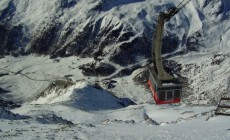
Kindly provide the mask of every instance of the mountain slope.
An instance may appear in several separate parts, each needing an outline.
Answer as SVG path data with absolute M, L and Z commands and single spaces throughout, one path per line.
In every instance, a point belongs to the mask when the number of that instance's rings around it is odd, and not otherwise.
M 72 0 L 68 1 L 62 0 L 49 0 L 33 1 L 27 0 L 23 1 L 15 0 L 2 0 L 0 10 L 0 20 L 1 26 L 0 30 L 5 33 L 1 37 L 2 42 L 1 47 L 5 51 L 1 53 L 8 53 L 16 50 L 24 52 L 30 52 L 42 54 L 48 54 L 54 57 L 59 56 L 79 55 L 84 57 L 93 56 L 107 56 L 111 60 L 124 65 L 138 61 L 136 56 L 142 56 L 145 58 L 150 56 L 149 50 L 152 36 L 155 29 L 155 25 L 158 13 L 178 4 L 180 1 L 173 1 L 167 0 L 163 1 L 141 0 L 114 0 L 110 1 L 106 0 Z M 217 2 L 208 0 L 201 2 L 197 0 L 191 2 L 177 15 L 170 21 L 166 27 L 166 38 L 168 42 L 164 44 L 168 51 L 175 51 L 175 48 L 186 47 L 186 41 L 189 36 L 200 29 L 206 24 L 220 19 L 226 16 L 229 10 L 228 2 L 222 1 Z M 173 43 L 175 47 L 168 46 Z
M 38 0 L 0 0 L 0 7 L 0 139 L 129 139 L 184 139 L 214 139 L 229 140 L 229 117 L 214 115 L 215 109 L 220 97 L 229 95 L 230 75 L 230 63 L 229 18 L 230 2 L 226 0 L 193 0 L 168 22 L 165 27 L 162 52 L 165 64 L 177 75 L 183 80 L 183 87 L 182 102 L 178 104 L 156 105 L 146 82 L 148 69 L 151 64 L 150 49 L 153 35 L 155 30 L 157 17 L 160 12 L 179 4 L 182 0 Z M 228 114 L 230 110 L 221 110 Z M 225 101 L 225 105 L 230 104 Z
M 182 1 L 160 0 L 153 1 L 151 0 L 114 0 L 110 1 L 106 0 L 52 0 L 48 1 L 44 0 L 37 1 L 23 0 L 25 1 L 15 0 L 2 0 L 0 5 L 0 42 L 1 54 L 22 54 L 33 53 L 50 55 L 51 57 L 77 55 L 80 57 L 100 57 L 102 60 L 96 73 L 103 74 L 105 70 L 112 70 L 105 75 L 111 75 L 111 77 L 117 77 L 125 75 L 129 75 L 135 70 L 149 64 L 150 52 L 151 42 L 159 12 L 165 11 L 169 8 L 179 4 Z M 228 76 L 224 75 L 220 78 L 218 73 L 210 77 L 219 79 L 217 80 L 211 80 L 211 87 L 208 82 L 203 80 L 210 69 L 215 72 L 217 66 L 208 61 L 221 61 L 216 59 L 221 59 L 224 64 L 221 68 L 227 73 L 228 62 L 227 59 L 230 42 L 228 41 L 230 24 L 228 24 L 230 6 L 227 0 L 218 1 L 212 0 L 193 0 L 176 15 L 166 24 L 165 29 L 162 52 L 167 55 L 185 54 L 183 57 L 179 56 L 174 59 L 188 72 L 178 72 L 187 79 L 188 88 L 190 89 L 192 97 L 198 100 L 203 92 L 219 92 L 217 96 L 226 94 L 226 85 Z M 81 68 L 86 76 L 96 75 L 93 66 L 98 68 L 93 60 Z M 200 73 L 194 76 L 195 62 L 190 54 L 200 55 L 202 60 L 198 65 Z M 190 96 L 190 92 L 186 90 L 186 96 Z M 220 85 L 216 85 L 216 81 L 221 81 Z M 190 51 L 195 51 L 199 53 L 190 53 Z M 220 58 L 215 57 L 217 54 Z M 200 91 L 199 89 L 205 89 Z M 191 65 L 191 67 L 186 66 Z

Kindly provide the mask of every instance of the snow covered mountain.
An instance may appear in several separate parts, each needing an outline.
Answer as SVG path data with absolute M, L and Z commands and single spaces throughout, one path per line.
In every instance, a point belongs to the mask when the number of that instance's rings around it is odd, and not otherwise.
M 159 12 L 164 11 L 171 7 L 178 5 L 180 1 L 162 0 L 76 0 L 45 0 L 35 1 L 27 0 L 23 1 L 15 0 L 2 0 L 0 4 L 0 12 L 1 48 L 4 48 L 1 53 L 6 54 L 12 52 L 48 54 L 54 57 L 76 55 L 84 57 L 97 56 L 107 56 L 109 60 L 119 64 L 126 65 L 130 63 L 136 63 L 141 58 L 148 58 L 150 54 L 151 39 L 154 33 L 156 20 Z M 227 0 L 219 1 L 202 0 L 202 1 L 194 0 L 168 23 L 166 29 L 164 53 L 173 52 L 179 48 L 188 47 L 187 43 L 190 36 L 202 29 L 211 23 L 223 20 L 228 17 L 229 8 L 229 4 Z M 173 46 L 168 44 L 174 44 Z
M 184 85 L 182 102 L 178 105 L 168 105 L 158 106 L 154 104 L 149 90 L 146 86 L 146 72 L 151 62 L 150 54 L 152 38 L 155 30 L 157 17 L 159 13 L 179 4 L 182 0 L 36 0 L 0 0 L 0 121 L 0 139 L 115 139 L 223 139 L 229 139 L 229 118 L 214 116 L 214 109 L 221 96 L 229 96 L 230 74 L 230 40 L 230 4 L 229 0 L 193 0 L 168 22 L 165 26 L 162 52 L 167 64 L 171 70 L 181 77 Z M 101 88 L 94 85 L 95 81 L 99 81 Z
M 136 69 L 149 64 L 151 43 L 156 24 L 157 17 L 160 11 L 165 11 L 171 7 L 178 5 L 182 1 L 160 0 L 67 0 L 41 0 L 37 1 L 27 0 L 22 1 L 16 0 L 1 0 L 0 5 L 0 42 L 1 54 L 24 54 L 33 53 L 49 55 L 53 58 L 60 56 L 67 56 L 76 55 L 80 57 L 99 57 L 103 60 L 96 72 L 103 75 L 105 70 L 109 72 L 105 76 L 113 75 L 120 66 L 124 67 L 117 75 L 130 75 Z M 163 53 L 172 55 L 175 54 L 194 54 L 189 51 L 195 51 L 194 55 L 205 55 L 199 63 L 192 61 L 190 55 L 187 56 L 189 60 L 177 55 L 179 59 L 178 62 L 182 64 L 182 69 L 191 72 L 199 68 L 200 73 L 195 78 L 193 73 L 189 78 L 187 72 L 183 76 L 188 78 L 188 84 L 191 89 L 200 96 L 201 92 L 206 97 L 207 92 L 220 92 L 217 96 L 225 94 L 227 81 L 226 76 L 222 77 L 212 71 L 223 71 L 228 72 L 228 65 L 221 66 L 221 70 L 215 67 L 215 62 L 208 61 L 227 61 L 229 51 L 229 23 L 228 25 L 230 5 L 227 0 L 218 1 L 214 0 L 193 0 L 167 23 L 163 43 Z M 85 75 L 97 75 L 92 70 L 90 63 L 81 67 Z M 211 82 L 211 85 L 202 79 L 212 78 L 225 83 L 225 85 L 216 85 L 216 82 Z M 185 60 L 188 64 L 184 66 Z M 143 65 L 143 61 L 147 63 Z

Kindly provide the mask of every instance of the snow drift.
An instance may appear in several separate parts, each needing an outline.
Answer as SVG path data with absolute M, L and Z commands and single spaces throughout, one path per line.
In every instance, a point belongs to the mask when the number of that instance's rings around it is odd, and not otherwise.
M 98 87 L 94 87 L 94 86 L 84 81 L 79 81 L 81 82 L 78 82 L 74 85 L 67 87 L 64 88 L 59 86 L 53 86 L 52 84 L 52 87 L 48 88 L 39 95 L 30 103 L 33 104 L 55 104 L 59 103 L 80 109 L 85 110 L 101 110 L 116 109 L 124 107 L 134 103 L 130 100 L 126 99 L 120 99 L 116 97 L 107 91 L 103 89 Z

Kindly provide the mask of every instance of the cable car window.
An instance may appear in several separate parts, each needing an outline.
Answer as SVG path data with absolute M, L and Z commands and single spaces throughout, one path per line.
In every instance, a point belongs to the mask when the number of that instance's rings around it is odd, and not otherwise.
M 173 91 L 167 91 L 167 100 L 170 99 L 174 98 L 173 97 Z
M 159 91 L 159 100 L 165 100 L 165 93 L 167 92 L 163 91 Z
M 176 98 L 180 98 L 180 92 L 182 91 L 178 90 L 174 90 L 174 97 Z

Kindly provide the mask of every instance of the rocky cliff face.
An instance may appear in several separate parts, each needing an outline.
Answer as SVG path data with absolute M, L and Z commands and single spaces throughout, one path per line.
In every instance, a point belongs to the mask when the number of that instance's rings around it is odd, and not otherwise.
M 152 1 L 154 0 L 48 0 L 41 0 L 37 1 L 27 0 L 2 0 L 0 3 L 0 54 L 22 54 L 33 53 L 49 55 L 52 57 L 77 55 L 83 57 L 100 57 L 124 66 L 128 64 L 136 63 L 143 59 L 150 58 L 150 48 L 157 18 L 158 13 L 179 4 L 180 1 L 162 0 Z M 214 21 L 224 20 L 229 15 L 229 2 L 226 0 L 219 1 L 211 0 L 206 0 L 202 1 L 194 0 L 187 5 L 184 9 L 169 22 L 166 26 L 164 41 L 163 53 L 170 53 L 183 50 L 198 50 L 193 48 L 194 43 L 190 37 L 195 33 Z
M 52 57 L 63 56 L 78 55 L 84 57 L 90 57 L 99 56 L 106 57 L 118 64 L 125 65 L 129 63 L 135 63 L 140 56 L 147 59 L 150 55 L 150 48 L 152 37 L 154 32 L 157 15 L 160 11 L 164 11 L 168 8 L 177 5 L 180 1 L 171 2 L 170 0 L 161 1 L 143 0 L 70 0 L 44 0 L 36 1 L 26 0 L 22 1 L 16 0 L 2 0 L 0 3 L 0 42 L 1 54 L 18 53 L 35 53 L 49 55 Z M 196 1 L 191 3 L 167 25 L 164 44 L 163 53 L 173 52 L 179 48 L 185 46 L 185 43 L 190 33 L 202 28 L 202 26 L 194 28 L 192 26 L 193 19 L 199 19 L 199 23 L 202 24 L 202 20 L 207 21 L 211 18 L 215 18 L 221 15 L 222 16 L 229 12 L 228 1 L 211 1 L 207 0 L 203 2 Z M 216 4 L 220 5 L 211 11 L 208 9 Z M 173 33 L 180 30 L 181 34 Z M 196 7 L 198 11 L 193 11 Z
M 110 59 L 119 63 L 125 63 L 127 62 L 122 62 L 124 57 L 128 58 L 128 61 L 134 60 L 135 56 L 134 57 L 135 52 L 139 52 L 142 56 L 149 56 L 148 52 L 150 43 L 150 36 L 144 32 L 148 26 L 141 23 L 144 28 L 136 30 L 130 22 L 125 20 L 130 20 L 130 16 L 118 11 L 117 7 L 124 7 L 124 5 L 142 1 L 97 1 L 89 0 L 85 1 L 73 0 L 68 1 L 62 0 L 41 1 L 37 2 L 28 0 L 24 1 L 13 1 L 5 0 L 1 2 L 0 17 L 0 31 L 1 29 L 0 37 L 1 43 L 0 47 L 3 51 L 0 54 L 19 53 L 35 53 L 49 55 L 53 57 L 60 56 L 78 55 L 83 57 L 106 56 L 110 55 Z M 142 15 L 147 13 L 142 11 Z

